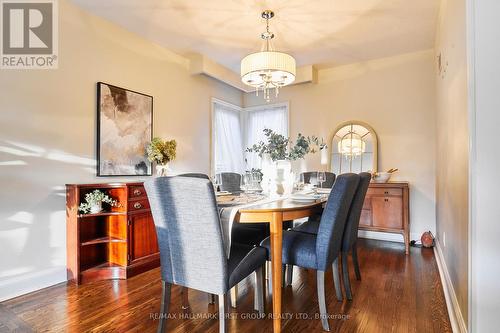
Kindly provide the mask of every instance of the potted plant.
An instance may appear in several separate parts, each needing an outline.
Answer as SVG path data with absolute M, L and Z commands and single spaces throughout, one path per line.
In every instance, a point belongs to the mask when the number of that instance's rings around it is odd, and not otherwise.
M 113 207 L 119 207 L 118 202 L 99 190 L 97 189 L 85 195 L 85 203 L 81 203 L 78 209 L 84 214 L 95 214 L 99 213 L 103 210 L 102 205 L 103 202 L 108 204 Z
M 176 150 L 177 144 L 175 140 L 163 140 L 159 137 L 155 137 L 147 146 L 146 149 L 147 157 L 150 162 L 156 162 L 157 166 L 156 165 L 157 175 L 160 176 L 166 176 L 170 172 L 169 163 L 175 159 L 176 155 Z
M 246 152 L 250 152 L 257 153 L 262 159 L 262 171 L 264 175 L 262 183 L 265 191 L 275 192 L 280 195 L 291 190 L 293 183 L 293 175 L 291 172 L 291 161 L 302 159 L 309 153 L 313 153 L 325 146 L 322 140 L 321 144 L 316 136 L 306 137 L 299 132 L 295 143 L 291 140 L 283 135 L 276 133 L 270 129 L 264 129 L 264 133 L 266 137 L 266 141 L 261 141 L 246 149 Z

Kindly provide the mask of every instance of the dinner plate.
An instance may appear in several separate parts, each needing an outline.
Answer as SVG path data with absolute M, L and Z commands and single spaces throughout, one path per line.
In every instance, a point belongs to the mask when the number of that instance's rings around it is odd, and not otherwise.
M 317 195 L 311 195 L 297 194 L 291 196 L 291 199 L 296 202 L 309 203 L 315 202 L 317 200 L 321 198 L 321 196 Z
M 233 193 L 226 191 L 222 191 L 214 193 L 217 195 L 215 196 L 223 196 L 230 195 Z

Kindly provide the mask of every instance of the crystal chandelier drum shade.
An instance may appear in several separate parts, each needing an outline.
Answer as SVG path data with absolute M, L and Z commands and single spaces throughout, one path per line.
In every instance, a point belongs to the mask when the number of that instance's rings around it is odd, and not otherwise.
M 366 148 L 366 145 L 362 138 L 358 133 L 351 132 L 344 136 L 338 144 L 338 151 L 342 154 L 347 157 L 354 156 L 358 156 L 365 152 Z
M 245 57 L 241 62 L 241 72 L 242 82 L 253 87 L 260 87 L 264 85 L 268 82 L 277 86 L 284 86 L 290 84 L 295 80 L 296 70 L 296 63 L 293 57 L 285 53 L 273 51 L 264 51 L 251 54 Z
M 250 54 L 241 60 L 241 79 L 244 84 L 254 87 L 258 96 L 259 90 L 263 91 L 265 100 L 270 101 L 270 90 L 274 89 L 277 96 L 281 87 L 291 84 L 295 80 L 296 72 L 296 63 L 294 58 L 286 53 L 274 51 L 271 44 L 274 34 L 269 29 L 269 21 L 274 15 L 273 11 L 267 10 L 262 13 L 262 18 L 266 19 L 266 31 L 260 35 L 264 42 L 262 51 Z

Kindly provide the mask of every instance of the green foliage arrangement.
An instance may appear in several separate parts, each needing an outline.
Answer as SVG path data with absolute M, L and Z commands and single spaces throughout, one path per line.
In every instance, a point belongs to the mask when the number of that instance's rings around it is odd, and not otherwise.
M 156 136 L 146 148 L 147 157 L 150 162 L 155 162 L 159 164 L 164 165 L 171 161 L 175 159 L 176 155 L 176 150 L 177 144 L 175 140 L 164 140 Z
M 261 157 L 265 154 L 269 154 L 271 159 L 274 161 L 281 160 L 295 160 L 303 158 L 310 153 L 316 153 L 318 149 L 326 148 L 326 145 L 321 138 L 321 143 L 318 137 L 314 136 L 308 136 L 306 137 L 300 133 L 298 135 L 295 144 L 288 138 L 269 129 L 264 129 L 264 133 L 266 137 L 266 142 L 261 141 L 246 149 L 246 152 L 252 152 L 256 153 Z
M 101 191 L 97 189 L 92 192 L 86 194 L 85 197 L 85 203 L 81 203 L 78 208 L 83 214 L 87 214 L 91 212 L 91 207 L 102 202 L 107 203 L 113 207 L 119 207 L 119 206 L 118 202 L 107 195 Z

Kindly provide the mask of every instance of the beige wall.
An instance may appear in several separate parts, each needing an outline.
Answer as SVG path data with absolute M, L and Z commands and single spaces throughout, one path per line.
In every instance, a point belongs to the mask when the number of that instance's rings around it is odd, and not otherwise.
M 468 282 L 468 186 L 469 140 L 467 98 L 467 68 L 465 10 L 465 0 L 453 1 L 445 0 L 442 4 L 436 39 L 436 58 L 440 53 L 443 65 L 442 74 L 436 77 L 437 93 L 437 148 L 436 189 L 437 235 L 464 320 L 467 322 Z
M 299 131 L 306 135 L 316 135 L 326 138 L 331 138 L 334 128 L 342 122 L 353 119 L 363 121 L 371 125 L 379 136 L 379 171 L 395 167 L 401 169 L 394 179 L 410 181 L 411 190 L 411 230 L 413 240 L 426 230 L 435 231 L 435 79 L 434 55 L 432 51 L 414 53 L 319 71 L 319 84 L 305 84 L 286 87 L 280 92 L 279 101 L 290 101 L 290 127 L 292 136 L 296 136 Z M 244 95 L 244 106 L 263 104 L 262 96 L 256 97 L 252 92 Z M 308 169 L 319 168 L 319 154 L 308 158 Z
M 149 94 L 154 96 L 154 135 L 178 139 L 178 161 L 171 166 L 178 171 L 209 171 L 210 97 L 216 97 L 241 106 L 242 96 L 239 91 L 219 82 L 203 76 L 190 76 L 186 60 L 112 24 L 90 15 L 66 1 L 60 1 L 59 70 L 0 71 L 0 197 L 0 300 L 15 295 L 62 281 L 66 279 L 65 254 L 65 207 L 64 184 L 79 182 L 106 182 L 111 178 L 95 178 L 96 81 L 103 81 Z

